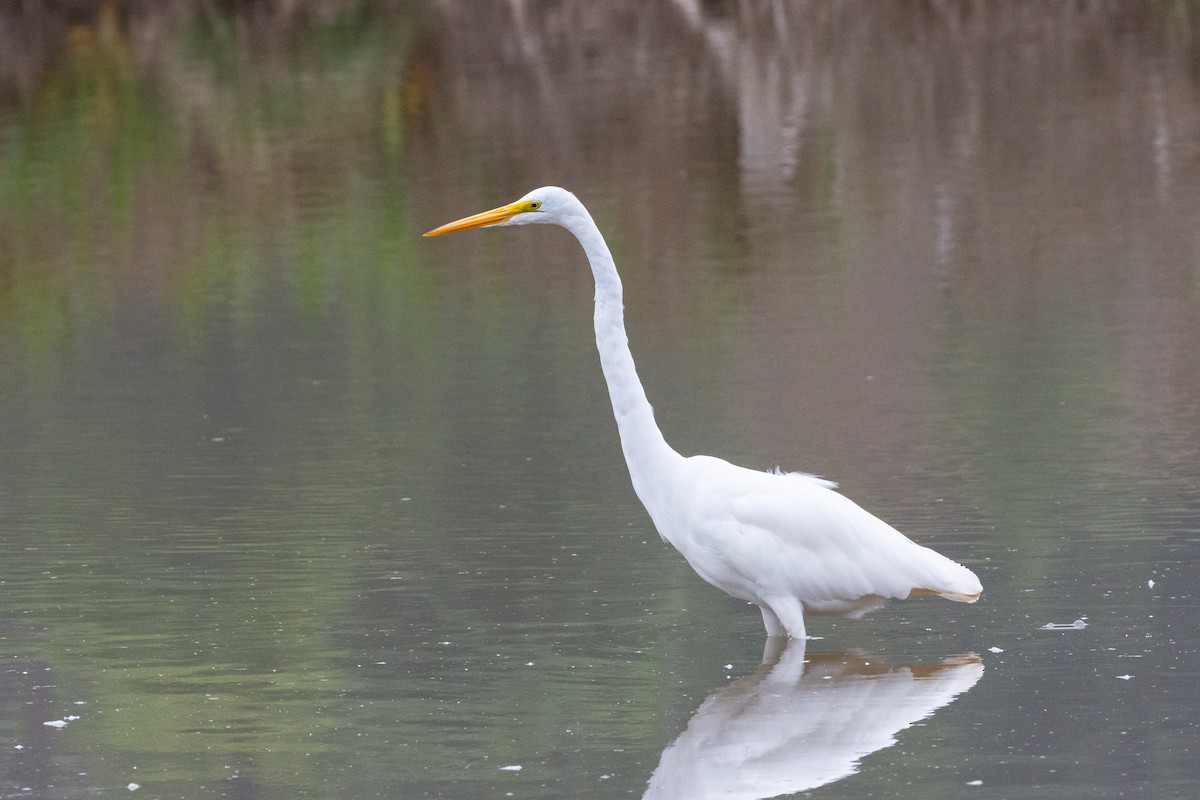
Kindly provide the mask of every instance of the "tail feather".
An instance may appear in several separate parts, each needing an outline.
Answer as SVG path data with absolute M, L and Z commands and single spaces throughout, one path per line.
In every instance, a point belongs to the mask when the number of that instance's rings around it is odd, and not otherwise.
M 981 592 L 977 592 L 972 594 L 963 594 L 957 593 L 943 592 L 938 595 L 951 601 L 967 603 L 974 603 L 981 597 Z
M 909 597 L 920 596 L 937 596 L 951 601 L 967 603 L 974 603 L 981 597 L 981 592 L 969 594 L 944 591 L 921 587 L 913 589 L 910 593 Z
M 980 598 L 982 591 L 981 583 L 973 571 L 939 554 L 943 568 L 949 568 L 949 574 L 943 569 L 941 574 L 934 580 L 930 580 L 926 585 L 915 587 L 909 595 L 935 595 L 955 602 L 974 603 Z

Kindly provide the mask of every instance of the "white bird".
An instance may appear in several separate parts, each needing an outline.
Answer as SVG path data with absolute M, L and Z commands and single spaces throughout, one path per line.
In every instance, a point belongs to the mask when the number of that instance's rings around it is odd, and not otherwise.
M 983 588 L 974 572 L 930 549 L 919 545 L 834 490 L 837 485 L 806 474 L 757 471 L 739 467 L 717 458 L 702 455 L 683 457 L 668 445 L 658 427 L 634 365 L 624 325 L 621 282 L 607 244 L 587 209 L 573 194 L 559 187 L 542 187 L 509 204 L 443 225 L 424 234 L 434 236 L 472 228 L 543 223 L 560 225 L 576 236 L 588 259 L 596 284 L 594 323 L 597 346 L 633 487 L 663 539 L 675 547 L 704 581 L 759 607 L 768 635 L 805 639 L 804 610 L 859 615 L 890 598 L 902 599 L 914 594 L 934 594 L 960 602 L 976 602 Z

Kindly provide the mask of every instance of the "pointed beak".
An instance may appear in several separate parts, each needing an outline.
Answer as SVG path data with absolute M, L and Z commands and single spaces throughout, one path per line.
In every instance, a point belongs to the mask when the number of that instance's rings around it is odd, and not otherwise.
M 443 225 L 427 232 L 423 235 L 427 237 L 437 236 L 468 229 L 490 226 L 502 223 L 524 210 L 518 203 L 513 203 L 460 219 Z

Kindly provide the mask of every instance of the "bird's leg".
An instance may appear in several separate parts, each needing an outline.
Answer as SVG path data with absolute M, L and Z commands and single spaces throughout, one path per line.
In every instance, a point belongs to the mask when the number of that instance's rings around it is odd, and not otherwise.
M 768 635 L 785 635 L 795 639 L 804 640 L 806 635 L 802 603 L 794 597 L 772 597 L 762 604 L 764 620 L 767 625 Z M 770 611 L 770 619 L 774 621 L 774 628 L 767 617 L 768 607 Z
M 788 635 L 788 631 L 773 610 L 764 603 L 759 605 L 765 627 L 769 637 L 779 637 Z

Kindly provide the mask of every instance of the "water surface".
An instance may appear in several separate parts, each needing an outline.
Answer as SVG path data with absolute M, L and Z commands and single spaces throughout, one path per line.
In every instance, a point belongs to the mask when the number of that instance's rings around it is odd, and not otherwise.
M 0 793 L 16 796 L 289 797 L 694 797 L 731 790 L 744 797 L 1193 797 L 1198 790 L 1196 568 L 1200 560 L 1200 175 L 1195 6 L 1124 3 L 1046 8 L 1017 2 L 917 10 L 904 3 L 530 5 L 301 3 L 273 11 L 173 3 L 71 16 L 41 9 L 0 12 L 0 229 Z M 629 486 L 591 338 L 591 277 L 571 238 L 549 229 L 489 231 L 424 241 L 420 232 L 552 182 L 573 188 L 592 209 L 622 268 L 633 353 L 667 438 L 680 451 L 820 473 L 911 536 L 973 567 L 986 587 L 978 606 L 922 600 L 890 605 L 864 620 L 814 619 L 806 647 L 766 653 L 758 611 L 705 586 L 655 533 Z

